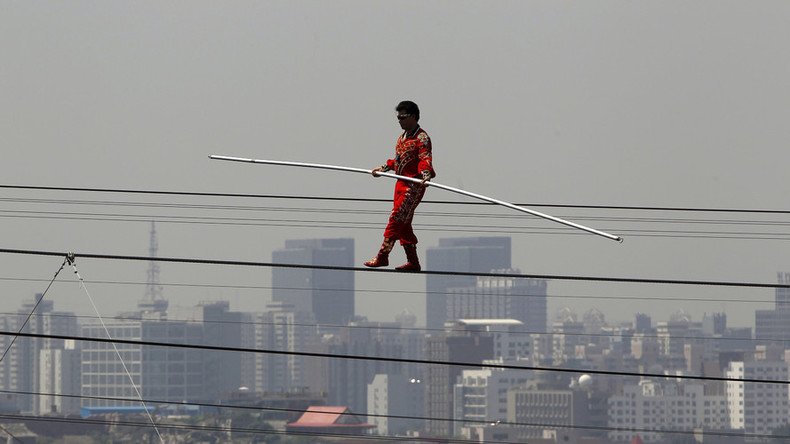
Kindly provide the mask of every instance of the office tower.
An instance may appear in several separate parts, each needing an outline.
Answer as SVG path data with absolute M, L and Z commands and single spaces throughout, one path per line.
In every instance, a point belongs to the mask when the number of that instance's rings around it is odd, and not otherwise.
M 439 245 L 435 247 L 429 247 L 426 251 L 426 266 L 429 271 L 454 271 L 487 273 L 495 269 L 511 269 L 511 239 L 507 237 L 470 237 L 468 238 L 447 238 L 439 240 Z M 447 318 L 447 293 L 449 289 L 454 288 L 475 287 L 478 279 L 474 276 L 453 276 L 427 275 L 426 280 L 426 324 L 429 329 L 442 329 L 445 321 L 452 320 Z
M 487 422 L 507 421 L 507 393 L 509 389 L 526 384 L 529 379 L 529 372 L 524 370 L 493 368 L 483 368 L 472 370 L 463 370 L 458 381 L 454 386 L 454 412 L 453 435 L 460 435 L 462 427 Z M 518 365 L 517 362 L 511 361 L 507 365 Z M 502 365 L 504 361 L 493 362 Z
M 377 425 L 376 433 L 380 435 L 403 435 L 410 430 L 418 430 L 422 428 L 423 423 L 420 419 L 397 418 L 397 416 L 405 417 L 419 417 L 424 416 L 424 385 L 422 379 L 402 374 L 376 374 L 367 388 L 367 414 L 376 416 L 368 416 L 368 422 Z M 391 418 L 387 416 L 396 416 Z
M 198 400 L 205 398 L 203 350 L 149 346 L 129 344 L 116 344 L 126 366 L 144 398 L 185 401 Z M 112 345 L 111 343 L 84 342 L 81 358 L 82 395 L 98 397 L 104 396 L 138 398 L 128 376 Z M 154 320 L 105 320 L 105 325 L 114 339 L 120 339 L 178 344 L 200 344 L 203 340 L 203 326 L 197 323 Z M 100 323 L 92 322 L 82 326 L 82 336 L 106 338 L 106 332 Z M 82 406 L 140 405 L 135 402 L 124 402 L 94 399 L 84 399 Z
M 758 344 L 765 344 L 778 343 L 775 341 L 784 341 L 783 344 L 786 347 L 790 346 L 790 288 L 777 288 L 775 291 L 775 306 L 773 310 L 757 310 L 755 313 L 755 336 Z M 790 273 L 777 273 L 778 284 L 790 285 Z
M 784 384 L 773 384 L 750 382 L 728 382 L 726 391 L 729 409 L 730 426 L 734 429 L 742 429 L 749 434 L 771 434 L 773 429 L 787 425 L 790 414 L 788 407 L 788 387 Z M 735 361 L 730 363 L 725 375 L 727 378 L 738 379 L 781 381 L 788 381 L 788 363 L 778 360 Z
M 266 311 L 255 316 L 255 349 L 262 349 L 301 352 L 314 350 L 320 338 L 312 312 L 299 310 L 296 305 L 283 302 L 274 302 L 266 305 Z M 308 386 L 315 391 L 320 388 L 311 386 L 308 376 L 309 367 L 315 362 L 315 358 L 289 355 L 263 354 L 255 354 L 255 382 L 252 390 L 260 392 L 280 393 L 304 389 Z
M 575 313 L 570 308 L 566 307 L 560 310 L 557 320 L 552 324 L 552 359 L 553 365 L 558 366 L 575 359 L 576 347 L 587 343 L 587 337 L 585 333 L 584 323 L 577 320 Z
M 448 321 L 459 319 L 515 319 L 522 322 L 524 331 L 533 333 L 546 332 L 547 324 L 547 285 L 545 280 L 537 279 L 524 279 L 505 277 L 477 277 L 475 286 L 448 289 L 448 293 L 446 297 L 446 317 Z M 521 274 L 519 269 L 496 269 L 492 272 L 507 274 Z
M 629 383 L 624 386 L 621 393 L 613 394 L 608 401 L 608 426 L 612 428 L 608 435 L 612 442 L 629 442 L 637 429 L 645 442 L 660 442 L 667 437 L 662 431 L 690 431 L 701 427 L 714 430 L 728 429 L 727 398 L 720 382 L 706 383 L 694 381 L 681 381 L 644 379 L 636 383 Z M 716 437 L 713 442 L 720 442 Z
M 62 350 L 64 346 L 64 340 L 41 338 L 29 338 L 19 337 L 14 343 L 0 365 L 0 381 L 3 389 L 28 392 L 40 392 L 39 377 L 42 371 L 40 355 L 42 350 Z M 73 313 L 54 311 L 54 301 L 43 299 L 21 332 L 47 335 L 76 335 L 78 331 L 77 323 Z M 29 303 L 23 304 L 16 314 L 7 316 L 4 322 L 6 331 L 18 331 L 42 294 L 36 294 Z M 39 410 L 39 397 L 21 395 L 17 398 L 19 410 L 26 412 L 34 412 Z M 2 341 L 0 353 L 5 350 L 13 338 L 9 336 Z
M 405 364 L 396 362 L 350 359 L 329 359 L 327 364 L 329 369 L 329 385 L 328 402 L 332 405 L 346 405 L 353 411 L 367 412 L 367 384 L 371 383 L 376 374 L 409 374 L 405 369 Z M 348 328 L 341 329 L 329 343 L 329 353 L 336 355 L 349 355 L 394 358 L 404 358 L 405 344 L 402 340 L 402 334 L 398 323 L 369 322 L 364 320 L 349 323 Z
M 351 271 L 273 267 L 272 272 L 273 289 L 272 294 L 273 301 L 294 304 L 297 311 L 312 312 L 318 324 L 343 325 L 354 317 L 354 273 Z M 349 238 L 340 239 L 318 239 L 286 240 L 284 249 L 273 251 L 272 258 L 274 263 L 313 265 L 338 266 L 350 267 L 354 265 L 354 240 Z
M 652 329 L 652 320 L 650 316 L 644 313 L 636 313 L 635 315 L 634 328 L 636 333 L 640 333 L 644 334 L 646 333 L 650 333 Z
M 202 343 L 206 345 L 232 347 L 242 347 L 243 329 L 251 326 L 242 323 L 247 319 L 244 313 L 229 311 L 229 301 L 218 301 L 216 302 L 204 302 L 199 305 L 200 313 L 199 319 L 203 322 L 204 339 Z M 208 399 L 217 399 L 222 395 L 237 390 L 242 384 L 242 360 L 249 353 L 240 353 L 206 350 L 204 354 L 204 361 L 205 389 L 204 396 Z
M 79 414 L 80 408 L 80 398 L 56 396 L 60 394 L 72 395 L 80 393 L 80 363 L 81 353 L 74 340 L 65 340 L 63 349 L 41 349 L 39 355 L 39 370 L 38 379 L 40 392 L 45 394 L 39 396 L 36 403 L 35 415 L 72 415 Z
M 521 439 L 528 442 L 533 439 L 542 437 L 544 429 L 560 429 L 564 426 L 572 429 L 576 426 L 587 425 L 589 413 L 587 393 L 577 388 L 560 387 L 552 383 L 547 383 L 535 378 L 525 385 L 513 387 L 507 391 L 507 421 L 525 424 L 540 424 L 540 427 L 520 427 Z
M 481 363 L 487 359 L 492 359 L 494 354 L 494 339 L 488 329 L 467 321 L 459 321 L 454 323 L 448 323 L 447 328 L 444 332 L 430 335 L 426 341 L 426 359 L 432 361 Z M 432 365 L 427 367 L 426 410 L 426 416 L 430 418 L 453 418 L 453 387 L 463 370 L 475 368 L 452 365 Z M 450 422 L 439 420 L 428 420 L 427 427 L 428 434 L 435 436 L 446 436 L 453 432 Z M 502 330 L 497 325 L 497 320 L 490 320 L 491 330 Z
M 727 318 L 726 313 L 722 312 L 717 313 L 704 313 L 702 323 L 702 333 L 706 336 L 725 335 L 727 328 Z

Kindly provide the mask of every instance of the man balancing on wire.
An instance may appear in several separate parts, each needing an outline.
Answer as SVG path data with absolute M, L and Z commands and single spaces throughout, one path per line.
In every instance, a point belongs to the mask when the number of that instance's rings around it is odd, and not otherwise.
M 400 126 L 404 131 L 397 139 L 395 149 L 395 158 L 387 160 L 386 164 L 373 169 L 370 173 L 375 177 L 379 177 L 379 173 L 393 170 L 396 174 L 413 178 L 422 179 L 422 183 L 414 183 L 398 179 L 395 186 L 393 208 L 384 232 L 384 239 L 378 254 L 372 259 L 363 264 L 368 267 L 383 267 L 389 264 L 388 257 L 396 241 L 400 241 L 406 253 L 407 262 L 395 269 L 401 271 L 421 271 L 416 249 L 417 239 L 411 227 L 415 209 L 424 195 L 427 181 L 436 176 L 432 163 L 432 146 L 429 136 L 419 125 L 420 112 L 416 103 L 409 101 L 402 101 L 395 108 Z

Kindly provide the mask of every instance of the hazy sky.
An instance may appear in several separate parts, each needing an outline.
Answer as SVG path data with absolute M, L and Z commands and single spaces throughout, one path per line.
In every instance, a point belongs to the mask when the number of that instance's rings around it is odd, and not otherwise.
M 515 202 L 620 205 L 790 209 L 787 186 L 790 132 L 790 3 L 782 1 L 614 2 L 475 2 L 443 1 L 225 2 L 0 1 L 0 182 L 7 184 L 373 197 L 390 197 L 393 181 L 358 175 L 208 161 L 208 153 L 372 167 L 391 155 L 398 128 L 392 107 L 404 98 L 421 105 L 422 124 L 432 137 L 439 182 Z M 513 233 L 513 265 L 528 273 L 565 274 L 775 282 L 777 270 L 789 270 L 788 241 L 629 236 L 625 229 L 732 231 L 787 233 L 787 227 L 585 220 L 590 217 L 698 218 L 789 221 L 785 216 L 540 209 L 625 236 L 625 244 L 590 236 Z M 6 200 L 1 203 L 2 247 L 121 254 L 147 254 L 149 223 L 15 218 L 8 211 L 43 211 L 347 221 L 373 222 L 372 229 L 247 226 L 159 223 L 160 255 L 268 261 L 287 238 L 355 236 L 358 264 L 377 251 L 388 205 L 343 202 L 323 205 L 327 209 L 380 210 L 364 215 L 41 204 Z M 752 325 L 755 309 L 769 306 L 773 291 L 550 282 L 552 295 L 744 298 L 748 303 L 551 299 L 551 309 L 570 304 L 581 313 L 595 305 L 616 321 L 638 310 L 654 313 L 659 320 L 681 307 L 698 319 L 702 313 L 726 309 L 733 325 Z M 316 202 L 1 191 L 2 198 L 43 198 L 315 208 Z M 162 265 L 162 282 L 270 285 L 271 270 Z M 271 291 L 168 287 L 164 290 L 175 309 L 204 300 L 229 298 L 236 309 L 261 310 Z M 553 227 L 552 223 L 531 219 L 439 217 L 430 211 L 512 213 L 490 209 L 423 205 L 414 223 Z M 424 319 L 424 297 L 360 292 L 357 311 L 376 320 L 392 320 L 392 313 L 407 307 Z M 56 259 L 0 255 L 0 277 L 49 279 L 61 262 Z M 78 264 L 85 279 L 145 281 L 146 263 L 82 261 Z M 142 286 L 91 285 L 92 292 L 105 313 L 131 308 L 144 291 Z M 424 289 L 423 277 L 362 274 L 357 276 L 357 288 Z M 6 312 L 45 287 L 44 282 L 0 281 Z M 88 313 L 88 302 L 73 284 L 57 284 L 50 293 L 58 308 Z M 419 229 L 420 255 L 439 238 L 477 233 Z M 456 199 L 439 190 L 429 190 L 426 199 Z

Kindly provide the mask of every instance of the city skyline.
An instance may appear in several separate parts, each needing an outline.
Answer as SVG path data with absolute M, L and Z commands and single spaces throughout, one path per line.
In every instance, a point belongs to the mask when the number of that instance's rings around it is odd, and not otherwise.
M 17 331 L 45 293 L 25 329 L 42 337 L 20 337 L 0 364 L 0 389 L 20 393 L 0 393 L 0 440 L 8 436 L 58 441 L 87 422 L 61 416 L 67 411 L 98 420 L 138 419 L 146 426 L 119 427 L 95 424 L 92 441 L 165 442 L 310 442 L 304 431 L 347 434 L 390 433 L 420 439 L 595 444 L 686 444 L 693 428 L 696 442 L 743 444 L 759 434 L 789 433 L 790 391 L 790 274 L 786 168 L 790 161 L 789 2 L 775 1 L 702 0 L 695 2 L 432 1 L 372 2 L 357 0 L 278 2 L 56 2 L 4 2 L 0 9 L 0 132 L 3 136 L 0 279 L 5 309 L 0 314 L 4 335 Z M 405 99 L 420 105 L 419 125 L 430 135 L 436 182 L 514 203 L 620 236 L 623 244 L 430 187 L 414 215 L 422 273 L 356 269 L 381 243 L 381 231 L 392 210 L 392 180 L 368 175 L 209 160 L 208 154 L 374 168 L 391 158 L 401 128 L 394 107 Z M 117 349 L 130 367 L 119 367 L 114 346 L 46 336 L 107 335 L 95 312 L 102 314 L 113 337 L 173 343 L 169 348 L 127 343 Z M 137 397 L 128 379 L 138 382 L 141 396 L 183 404 L 117 406 L 105 396 Z M 197 429 L 161 430 L 148 425 L 168 421 Z M 403 249 L 394 248 L 390 264 L 402 263 Z M 188 262 L 149 260 L 145 257 L 207 260 Z M 111 260 L 101 255 L 136 256 L 136 260 Z M 20 250 L 61 254 L 17 254 Z
M 278 402 L 278 397 L 293 397 L 294 406 L 309 412 L 327 404 L 354 413 L 353 427 L 342 433 L 404 433 L 421 429 L 430 436 L 486 436 L 496 432 L 476 425 L 480 421 L 511 423 L 556 423 L 553 434 L 628 442 L 637 435 L 622 431 L 583 433 L 584 427 L 616 428 L 621 424 L 643 424 L 638 429 L 650 429 L 651 418 L 634 410 L 618 408 L 636 397 L 640 405 L 666 415 L 657 430 L 684 430 L 704 424 L 708 429 L 767 434 L 785 424 L 787 403 L 760 400 L 790 396 L 785 388 L 749 383 L 672 383 L 655 375 L 716 377 L 782 380 L 789 375 L 783 345 L 790 336 L 790 326 L 773 320 L 787 311 L 787 289 L 775 289 L 775 311 L 755 310 L 756 330 L 729 327 L 726 312 L 709 313 L 697 322 L 681 310 L 666 319 L 635 312 L 631 322 L 608 322 L 605 313 L 595 309 L 581 313 L 567 307 L 550 317 L 545 309 L 551 282 L 536 280 L 484 276 L 447 285 L 444 292 L 429 286 L 426 297 L 444 297 L 446 310 L 442 329 L 417 327 L 411 314 L 393 314 L 393 322 L 370 322 L 351 311 L 348 321 L 331 324 L 318 322 L 310 307 L 322 310 L 321 300 L 288 302 L 289 297 L 269 304 L 263 312 L 231 312 L 229 301 L 200 302 L 195 319 L 170 319 L 166 292 L 138 300 L 138 311 L 104 315 L 112 338 L 181 344 L 209 345 L 386 358 L 393 362 L 256 354 L 224 354 L 220 351 L 184 350 L 132 345 L 119 346 L 123 364 L 108 343 L 21 338 L 0 367 L 0 389 L 24 393 L 46 393 L 41 396 L 20 395 L 6 399 L 4 410 L 53 415 L 143 412 L 128 379 L 134 379 L 142 398 L 201 403 L 238 399 L 233 403 Z M 55 302 L 38 294 L 15 315 L 2 315 L 2 325 L 11 330 L 36 305 L 25 332 L 72 336 L 105 337 L 104 324 L 55 309 Z M 287 239 L 285 249 L 273 254 L 275 258 L 321 258 L 325 248 L 332 252 L 315 266 L 347 264 L 350 239 Z M 532 371 L 495 368 L 501 364 L 578 370 L 594 374 L 607 369 L 652 374 L 637 383 L 595 375 L 595 391 L 588 391 L 577 378 L 560 373 L 548 378 Z M 308 272 L 306 282 L 312 298 L 337 295 L 313 291 L 320 282 L 354 291 L 353 282 L 324 277 L 314 282 Z M 525 439 L 545 437 L 545 429 L 513 427 L 500 429 L 495 436 Z M 481 254 L 480 269 L 517 274 L 517 270 L 496 269 L 510 259 L 499 254 Z M 481 238 L 447 238 L 434 251 L 481 245 Z M 476 363 L 464 366 L 424 366 L 396 363 L 397 359 Z M 149 265 L 144 293 L 159 287 L 158 277 Z M 644 442 L 666 442 L 662 432 L 639 433 Z M 404 415 L 452 419 L 456 421 L 398 421 Z M 301 430 L 305 423 L 291 414 L 285 431 Z M 61 398 L 50 393 L 80 393 L 83 399 Z M 676 410 L 676 404 L 693 407 L 694 417 Z M 507 237 L 493 239 L 499 247 L 510 245 Z M 789 275 L 779 272 L 777 282 L 785 283 Z M 333 433 L 333 426 L 327 423 L 324 433 Z M 297 276 L 282 282 L 305 281 Z M 158 406 L 147 410 L 161 416 Z M 35 368 L 29 376 L 23 368 Z

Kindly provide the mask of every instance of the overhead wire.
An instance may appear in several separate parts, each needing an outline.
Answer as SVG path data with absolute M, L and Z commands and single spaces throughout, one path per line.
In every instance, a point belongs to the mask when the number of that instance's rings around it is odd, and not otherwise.
M 9 189 L 49 191 L 70 191 L 108 193 L 166 195 L 213 197 L 265 198 L 270 199 L 305 200 L 344 201 L 355 202 L 384 202 L 391 203 L 390 199 L 348 197 L 293 195 L 234 193 L 176 191 L 162 190 L 106 188 L 41 186 L 28 185 L 0 184 L 0 188 Z M 611 205 L 588 205 L 533 203 L 515 203 L 520 206 L 585 209 L 606 209 L 656 211 L 714 212 L 749 213 L 780 214 L 790 214 L 790 210 L 764 209 L 685 207 L 637 206 Z M 486 202 L 424 200 L 423 203 L 430 204 L 469 205 L 494 205 Z
M 373 210 L 340 208 L 336 207 L 298 207 L 247 205 L 205 204 L 151 202 L 104 200 L 86 200 L 45 198 L 15 198 L 5 197 L 0 198 L 0 202 L 90 206 L 108 206 L 131 207 L 200 210 L 246 211 L 267 212 L 353 214 L 381 215 L 389 213 L 388 209 Z M 728 225 L 774 225 L 785 226 L 790 225 L 790 221 L 775 220 L 714 219 L 655 217 L 614 216 L 591 216 L 575 215 L 560 215 L 564 217 L 592 221 L 618 221 L 644 223 L 674 223 Z M 511 214 L 473 213 L 468 211 L 454 212 L 425 210 L 420 212 L 420 217 L 439 217 L 524 220 L 524 216 Z
M 513 293 L 515 294 L 480 291 L 463 292 L 464 296 L 516 297 L 531 298 L 564 299 L 617 300 L 633 301 L 638 300 L 653 301 L 700 302 L 745 303 L 749 304 L 774 303 L 775 299 L 746 299 L 724 298 L 691 297 L 687 296 L 677 297 L 669 297 L 630 295 L 618 296 L 571 294 L 559 294 L 555 293 L 546 295 Z M 159 283 L 158 285 L 165 287 L 178 287 L 247 290 L 278 290 L 301 291 L 342 292 L 354 291 L 356 293 L 387 294 L 436 295 L 451 295 L 458 294 L 451 291 L 443 291 L 383 289 L 358 288 L 348 289 L 321 287 L 298 287 L 276 286 L 225 284 L 173 283 Z M 148 285 L 148 282 L 120 281 L 95 280 L 86 282 L 94 284 L 111 285 Z M 40 282 L 45 280 L 41 279 L 0 277 L 0 281 Z
M 666 379 L 750 383 L 790 386 L 790 381 L 748 378 L 733 378 L 695 375 L 673 375 L 592 369 L 557 367 L 547 367 L 486 362 L 444 361 L 425 359 L 399 358 L 378 356 L 326 353 L 240 347 L 234 347 L 199 344 L 190 344 L 154 341 L 121 339 L 113 339 L 68 335 L 25 333 L 19 333 L 20 337 L 69 340 L 102 343 L 111 343 L 140 346 L 151 346 L 203 350 L 306 357 L 325 358 L 348 360 L 400 363 L 407 364 L 434 365 L 515 370 L 527 370 L 559 373 L 580 374 Z M 16 334 L 13 332 L 0 331 L 0 335 L 6 336 Z
M 379 230 L 380 222 L 363 222 L 358 220 L 350 221 L 303 219 L 285 219 L 191 216 L 81 212 L 4 210 L 0 217 L 11 218 L 25 218 L 127 222 L 137 222 L 157 219 L 164 223 L 245 226 L 292 227 L 296 224 L 303 228 L 363 229 Z M 383 211 L 328 208 L 271 207 L 150 202 L 60 199 L 0 198 L 2 202 L 55 203 L 89 205 L 107 205 L 199 209 L 248 210 L 273 211 L 349 214 L 383 214 Z M 668 230 L 622 228 L 609 230 L 625 232 L 637 237 L 766 240 L 790 240 L 790 233 L 754 231 Z M 440 231 L 474 233 L 507 234 L 547 234 L 554 235 L 581 234 L 565 228 L 533 226 L 509 226 L 447 223 L 441 224 L 424 224 L 417 224 L 425 231 Z M 775 227 L 784 226 L 790 222 L 778 221 L 752 221 L 661 218 L 571 216 L 579 220 L 619 220 L 631 223 L 682 223 L 730 225 L 737 224 L 758 225 Z M 473 214 L 423 211 L 420 216 L 433 217 L 474 217 L 524 220 L 522 215 Z
M 105 222 L 140 222 L 149 223 L 154 220 L 160 223 L 194 225 L 227 226 L 323 228 L 341 229 L 345 230 L 354 229 L 380 230 L 380 222 L 337 220 L 249 218 L 228 217 L 134 214 L 80 212 L 0 210 L 0 217 L 16 219 L 71 220 Z M 708 239 L 773 240 L 790 240 L 790 232 L 688 230 L 669 230 L 618 228 L 607 228 L 607 230 L 619 232 L 635 237 L 691 238 Z M 440 224 L 424 223 L 414 223 L 415 227 L 428 232 L 453 232 L 507 234 L 585 235 L 569 228 L 532 226 L 526 225 L 515 226 L 445 223 Z
M 12 439 L 17 442 L 21 444 L 24 444 L 22 440 L 21 440 L 9 431 L 6 427 L 1 424 L 0 425 L 0 430 L 7 435 Z
M 771 210 L 743 210 L 721 209 L 705 209 L 701 211 L 728 211 L 739 212 L 744 211 L 755 212 L 786 213 L 790 213 L 790 212 Z M 692 209 L 683 209 L 677 208 L 673 209 L 669 208 L 629 207 L 604 207 L 610 209 L 614 208 L 619 209 L 656 209 L 669 210 L 688 211 L 692 211 Z M 601 206 L 564 206 L 562 207 L 585 208 L 601 208 Z M 720 233 L 723 234 L 744 234 L 742 233 Z M 452 202 L 434 202 L 437 203 L 454 203 Z M 696 223 L 694 222 L 684 221 L 683 223 Z M 264 197 L 260 195 L 254 195 L 254 197 Z M 380 200 L 384 202 L 390 202 L 387 200 Z M 253 197 L 244 195 L 243 197 Z M 547 206 L 556 206 L 554 205 L 544 205 Z M 531 205 L 535 206 L 535 204 L 526 204 Z M 668 282 L 660 282 L 664 284 Z M 242 197 L 237 195 L 235 197 Z M 265 197 L 271 197 L 270 195 Z M 509 228 L 508 226 L 503 228 Z M 778 286 L 773 288 L 779 288 Z M 705 223 L 710 223 L 706 221 Z
M 665 283 L 667 282 L 663 282 L 661 283 Z M 776 287 L 775 286 L 775 288 L 776 288 Z
M 379 325 L 375 322 L 370 323 L 375 325 L 335 324 L 317 323 L 246 321 L 191 319 L 178 318 L 156 319 L 143 319 L 139 317 L 127 316 L 111 316 L 107 318 L 119 321 L 142 321 L 156 323 L 193 323 L 264 326 L 282 326 L 320 329 L 360 329 L 382 331 L 392 330 L 402 332 L 446 332 L 446 329 L 436 328 L 383 325 Z M 764 343 L 768 342 L 789 343 L 790 339 L 762 338 L 750 338 L 715 336 L 693 336 L 677 335 L 665 336 L 635 332 L 631 335 L 611 333 L 587 333 L 521 330 L 500 330 L 495 329 L 486 329 L 486 333 L 504 333 L 546 336 L 563 336 L 589 338 L 622 339 L 624 338 L 653 339 L 692 340 L 702 342 L 726 341 Z M 40 317 L 68 318 L 81 319 L 99 319 L 95 316 L 85 315 L 72 315 L 60 313 L 51 314 L 47 313 L 34 315 Z M 7 312 L 0 312 L 0 315 L 13 316 L 22 316 L 22 314 Z
M 173 263 L 258 267 L 305 269 L 394 274 L 403 274 L 404 272 L 391 269 L 338 266 L 263 262 L 249 261 L 208 259 L 149 256 L 117 255 L 52 251 L 0 248 L 0 253 L 39 256 L 58 256 L 63 257 L 70 253 L 79 258 L 130 261 L 151 261 Z M 603 282 L 656 284 L 753 288 L 790 288 L 790 284 L 728 281 L 715 281 L 668 279 L 611 277 L 568 275 L 525 274 L 517 273 L 492 273 L 428 270 L 408 273 L 420 275 L 484 277 L 493 277 L 558 280 Z
M 512 297 L 523 298 L 570 299 L 611 300 L 622 300 L 633 301 L 637 300 L 652 301 L 736 303 L 752 304 L 775 303 L 775 299 L 750 299 L 691 297 L 686 296 L 678 297 L 669 297 L 630 295 L 616 296 L 572 294 L 559 294 L 555 293 L 546 295 L 513 293 L 514 294 L 480 291 L 476 290 L 462 293 L 466 296 L 488 296 L 496 298 Z M 426 295 L 451 295 L 458 294 L 451 291 L 443 291 L 383 289 L 358 288 L 348 289 L 321 287 L 298 287 L 276 286 L 225 284 L 173 283 L 159 283 L 158 285 L 165 287 L 209 288 L 216 289 L 251 290 L 278 290 L 301 291 L 342 292 L 354 291 L 355 293 Z M 148 285 L 148 282 L 120 281 L 94 280 L 87 283 L 106 285 Z M 0 281 L 36 282 L 45 281 L 41 279 L 0 277 Z

